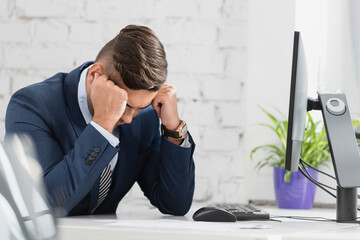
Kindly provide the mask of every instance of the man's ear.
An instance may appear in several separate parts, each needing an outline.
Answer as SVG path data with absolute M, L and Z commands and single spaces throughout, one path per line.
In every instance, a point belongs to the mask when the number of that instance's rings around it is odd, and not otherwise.
M 87 75 L 87 80 L 90 85 L 92 84 L 95 79 L 95 73 L 96 73 L 100 76 L 104 74 L 104 65 L 102 63 L 98 62 L 97 62 L 93 64 L 90 68 Z

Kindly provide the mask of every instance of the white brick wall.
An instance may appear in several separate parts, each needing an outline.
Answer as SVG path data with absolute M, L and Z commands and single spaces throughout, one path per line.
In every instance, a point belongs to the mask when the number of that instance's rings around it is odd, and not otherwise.
M 9 22 L 5 20 L 5 21 L 0 23 L 1 34 L 0 37 L 0 42 L 6 42 L 19 43 L 30 42 L 31 38 L 30 35 L 31 37 L 32 24 L 28 21 L 24 21 L 20 20 L 17 22 Z
M 39 21 L 34 21 L 35 23 L 34 38 L 37 42 L 45 44 L 59 44 L 63 43 L 67 41 L 69 28 L 67 24 L 61 21 L 51 19 L 47 21 L 37 20 Z
M 0 69 L 0 79 L 1 83 L 0 90 L 0 96 L 8 95 L 9 93 L 11 78 L 9 72 L 8 72 L 5 70 Z
M 248 157 L 244 155 L 242 139 L 244 128 L 244 99 L 243 95 L 246 69 L 248 0 L 132 0 L 109 0 L 105 1 L 91 0 L 66 1 L 56 0 L 1 0 L 0 17 L 0 78 L 1 83 L 0 94 L 0 138 L 4 138 L 4 115 L 9 96 L 17 90 L 32 83 L 40 81 L 60 71 L 68 71 L 88 60 L 93 60 L 100 48 L 124 27 L 129 24 L 137 24 L 146 25 L 153 29 L 165 46 L 169 64 L 169 74 L 168 81 L 177 87 L 179 102 L 179 110 L 182 118 L 188 121 L 189 127 L 197 145 L 195 156 L 196 172 L 196 188 L 194 201 L 199 202 L 228 201 L 245 201 L 243 161 L 247 161 Z M 137 186 L 124 199 L 122 204 L 149 204 Z
M 16 0 L 15 9 L 17 17 L 22 18 L 44 18 L 45 21 L 47 17 L 48 18 L 59 18 L 57 19 L 66 18 L 77 18 L 82 15 L 81 13 L 83 9 L 84 1 L 74 1 L 72 2 L 68 1 L 56 0 L 52 1 L 44 0 L 34 0 L 30 1 L 26 0 Z
M 10 95 L 9 95 L 5 94 L 7 95 L 2 95 L 0 98 L 0 120 L 2 124 L 5 118 L 6 108 L 8 103 L 10 99 Z M 4 132 L 5 131 L 0 131 L 0 132 Z

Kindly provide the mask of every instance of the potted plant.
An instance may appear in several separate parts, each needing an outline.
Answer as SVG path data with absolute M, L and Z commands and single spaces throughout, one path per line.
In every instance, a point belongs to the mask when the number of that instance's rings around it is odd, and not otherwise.
M 263 158 L 258 161 L 255 168 L 259 170 L 265 166 L 270 166 L 274 168 L 274 181 L 276 200 L 279 208 L 308 209 L 312 207 L 315 195 L 316 186 L 307 179 L 299 172 L 293 172 L 285 171 L 286 141 L 287 143 L 287 130 L 288 124 L 287 120 L 282 120 L 276 117 L 268 111 L 260 107 L 270 120 L 272 124 L 261 123 L 261 125 L 266 127 L 273 131 L 278 137 L 279 143 L 262 145 L 254 148 L 251 152 L 250 159 L 253 160 L 254 154 L 260 150 L 264 151 L 268 154 Z M 302 142 L 301 155 L 302 159 L 314 167 L 318 167 L 321 165 L 325 165 L 330 159 L 330 154 L 326 137 L 326 132 L 324 126 L 319 130 L 320 121 L 314 122 L 310 114 L 308 112 L 307 117 L 306 129 L 304 136 L 304 141 Z M 317 179 L 317 173 L 310 168 L 307 170 L 314 179 Z M 287 119 L 281 112 L 277 110 L 283 119 Z

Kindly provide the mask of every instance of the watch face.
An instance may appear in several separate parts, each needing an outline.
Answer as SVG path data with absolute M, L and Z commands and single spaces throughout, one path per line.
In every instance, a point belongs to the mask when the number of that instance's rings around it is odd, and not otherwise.
M 188 130 L 187 127 L 187 125 L 186 122 L 180 130 L 180 135 L 181 137 L 186 135 Z

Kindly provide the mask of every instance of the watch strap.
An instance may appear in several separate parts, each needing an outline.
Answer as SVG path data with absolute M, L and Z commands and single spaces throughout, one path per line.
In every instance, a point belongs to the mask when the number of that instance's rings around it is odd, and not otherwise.
M 161 125 L 161 129 L 162 135 L 164 135 L 166 137 L 170 137 L 176 139 L 183 139 L 186 137 L 187 133 L 187 126 L 185 121 L 181 120 L 179 126 L 174 130 L 170 130 L 166 128 L 162 123 Z

